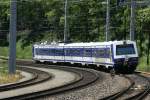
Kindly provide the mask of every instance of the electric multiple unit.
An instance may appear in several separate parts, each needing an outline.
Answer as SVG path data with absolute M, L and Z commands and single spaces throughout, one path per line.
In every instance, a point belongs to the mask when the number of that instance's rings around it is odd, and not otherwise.
M 88 64 L 92 64 L 97 65 L 97 67 L 103 66 L 109 69 L 122 70 L 134 71 L 135 70 L 138 63 L 138 54 L 136 44 L 134 41 L 127 40 L 125 41 L 117 41 L 103 42 L 99 42 L 81 43 L 58 43 L 48 44 L 44 43 L 40 44 L 34 44 L 33 47 L 33 60 L 41 62 L 51 62 L 55 63 L 60 62 L 68 62 L 72 64 L 76 63 L 80 63 L 83 65 Z

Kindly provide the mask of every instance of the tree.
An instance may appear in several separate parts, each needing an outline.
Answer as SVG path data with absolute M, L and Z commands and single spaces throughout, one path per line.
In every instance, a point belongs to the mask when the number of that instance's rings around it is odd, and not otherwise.
M 8 45 L 7 37 L 9 32 L 9 10 L 8 10 L 10 6 L 9 7 L 9 3 L 10 5 L 9 0 L 1 0 L 0 3 L 0 46 L 3 46 Z
M 145 50 L 147 57 L 147 64 L 149 64 L 149 60 L 150 46 L 150 28 L 149 30 L 150 22 L 150 8 L 146 8 L 138 11 L 138 23 L 137 21 L 139 28 L 138 29 L 143 31 L 140 31 L 139 35 L 140 45 L 140 50 L 141 52 L 144 51 L 142 45 L 142 43 L 146 44 L 145 49 Z

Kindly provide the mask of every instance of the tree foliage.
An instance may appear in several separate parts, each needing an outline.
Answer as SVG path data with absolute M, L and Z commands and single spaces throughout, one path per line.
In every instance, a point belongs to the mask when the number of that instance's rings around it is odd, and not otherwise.
M 65 0 L 17 0 L 17 28 L 18 32 L 17 36 L 18 36 L 17 40 L 22 40 L 24 46 L 31 44 L 35 42 L 39 42 L 43 40 L 52 41 L 63 41 L 64 29 L 64 18 L 65 14 L 64 10 L 65 4 Z M 68 32 L 68 39 L 69 39 L 74 42 L 80 42 L 104 41 L 105 39 L 106 8 L 106 4 L 103 2 L 107 0 L 68 0 L 67 16 L 68 28 L 67 26 Z M 118 40 L 129 39 L 130 17 L 130 6 L 125 5 L 123 6 L 118 6 L 117 4 L 117 0 L 111 0 L 110 13 L 110 35 L 109 33 L 110 40 Z M 149 37 L 148 39 L 150 32 L 150 8 L 149 6 L 145 6 L 140 9 L 137 6 L 136 15 L 136 38 L 138 45 L 139 43 L 139 48 L 141 52 L 140 55 L 142 55 L 150 51 L 146 48 L 149 47 Z M 0 3 L 0 30 L 3 30 L 4 32 L 0 32 L 2 35 L 6 33 L 8 33 L 9 27 L 9 10 L 10 0 L 1 0 Z M 6 39 L 5 38 L 5 42 L 3 39 L 4 45 L 6 41 Z

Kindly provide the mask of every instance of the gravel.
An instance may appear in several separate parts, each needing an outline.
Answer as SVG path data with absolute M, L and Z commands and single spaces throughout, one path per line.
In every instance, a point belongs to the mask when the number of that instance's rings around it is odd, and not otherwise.
M 121 97 L 116 100 L 125 100 L 130 97 L 135 95 L 145 88 L 145 87 L 148 83 L 148 80 L 142 77 L 135 74 L 130 74 L 132 75 L 126 75 L 131 78 L 130 79 L 134 80 L 135 84 L 133 88 Z M 149 98 L 148 100 L 150 100 Z
M 140 86 L 138 85 L 143 86 L 144 86 L 148 84 L 148 83 L 147 79 L 144 78 L 135 74 L 131 74 L 133 75 L 128 75 L 129 77 L 135 81 L 135 87 Z
M 144 100 L 150 100 L 150 92 L 145 98 Z M 150 81 L 150 73 L 149 75 L 143 74 L 145 76 L 149 78 Z
M 94 83 L 84 87 L 74 90 L 65 92 L 60 94 L 47 96 L 42 98 L 37 99 L 40 100 L 97 100 L 104 97 L 112 94 L 122 90 L 123 89 L 129 86 L 130 84 L 130 82 L 126 79 L 120 76 L 116 75 L 114 76 L 116 77 L 110 77 L 112 76 L 108 73 L 97 71 L 91 69 L 87 69 L 87 70 L 91 70 L 97 72 L 101 75 L 100 79 L 99 79 Z

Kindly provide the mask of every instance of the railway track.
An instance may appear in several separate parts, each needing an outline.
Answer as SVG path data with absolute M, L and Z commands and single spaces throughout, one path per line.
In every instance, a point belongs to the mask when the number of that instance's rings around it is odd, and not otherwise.
M 58 88 L 58 90 L 56 89 L 52 91 L 43 91 L 45 92 L 35 94 L 31 96 L 27 96 L 30 98 L 24 98 L 22 99 L 28 99 L 31 98 L 29 99 L 34 99 L 39 98 L 43 96 L 45 96 L 54 94 L 58 93 L 56 94 L 64 92 L 67 90 L 70 90 L 81 87 L 82 86 L 88 85 L 89 84 L 93 82 L 91 82 L 87 84 L 84 83 L 88 80 L 82 80 L 84 81 L 80 81 L 82 82 L 78 84 L 80 85 L 76 84 L 72 85 L 63 87 L 62 88 Z M 115 99 L 119 98 L 130 90 L 133 86 L 134 88 L 135 82 L 133 80 L 126 76 L 122 76 L 128 79 L 130 81 L 131 85 L 127 88 L 117 93 L 107 97 L 100 99 L 103 100 L 117 100 Z M 27 65 L 30 65 L 30 62 L 26 62 L 23 64 Z M 65 70 L 69 71 L 73 71 L 75 70 L 70 70 L 67 66 L 67 69 Z M 54 67 L 50 66 L 52 68 L 56 68 L 57 70 L 57 66 L 52 66 Z M 64 67 L 60 67 L 58 68 L 64 70 Z M 36 65 L 36 67 L 40 67 L 40 65 Z M 49 68 L 49 66 L 45 66 L 43 67 Z M 90 80 L 93 78 L 88 78 L 86 79 Z M 134 100 L 129 98 L 128 98 L 128 100 Z M 84 75 L 87 76 L 92 76 L 90 75 L 86 74 L 88 75 Z M 17 98 L 17 99 L 21 99 L 19 98 L 21 97 Z M 37 95 L 40 94 L 42 95 Z M 96 78 L 95 80 L 97 80 Z M 27 97 L 26 95 L 25 97 Z M 121 99 L 117 99 L 119 100 Z M 72 88 L 73 87 L 75 88 Z
M 148 81 L 146 85 L 144 87 L 144 89 L 143 89 L 137 93 L 137 94 L 128 98 L 125 99 L 128 100 L 141 100 L 145 98 L 150 92 L 150 79 L 142 75 L 138 74 L 135 75 L 139 75 L 137 76 L 141 77 Z
M 146 81 L 147 79 L 147 84 L 143 87 L 146 87 L 142 90 L 140 90 L 138 91 L 134 89 L 135 87 L 135 78 L 134 80 L 130 78 L 132 77 L 126 76 L 123 77 L 127 78 L 130 82 L 131 84 L 125 89 L 119 92 L 106 97 L 99 99 L 102 100 L 143 100 L 150 92 L 150 82 L 149 78 L 145 77 L 146 76 L 141 75 L 138 73 L 134 74 L 137 75 L 137 76 L 145 79 Z
M 21 100 L 32 99 L 32 100 L 34 99 L 36 100 L 37 98 L 44 97 L 50 95 L 52 95 L 62 93 L 73 90 L 73 89 L 77 89 L 81 87 L 87 86 L 87 85 L 92 83 L 96 81 L 98 79 L 98 75 L 94 74 L 91 72 L 86 71 L 84 70 L 80 70 L 78 69 L 75 71 L 76 70 L 71 68 L 69 69 L 65 67 L 61 67 L 61 69 L 59 65 L 59 69 L 64 70 L 65 70 L 73 72 L 80 74 L 82 73 L 82 79 L 81 79 L 78 81 L 74 82 L 70 84 L 65 85 L 57 88 L 47 90 L 34 93 L 20 96 L 14 97 L 10 99 L 13 100 L 19 100 L 17 99 Z M 54 69 L 58 69 L 55 67 L 57 66 L 53 67 Z M 46 66 L 43 67 L 47 68 Z M 37 65 L 36 67 L 38 67 Z
M 55 65 L 33 64 L 33 62 L 31 61 L 27 61 L 19 60 L 21 61 L 17 61 L 18 66 L 19 65 L 28 66 L 41 67 L 41 66 L 45 68 L 50 68 L 64 70 L 76 73 L 82 76 L 83 77 L 79 80 L 68 85 L 68 84 L 64 86 L 53 89 L 46 90 L 44 91 L 40 91 L 35 93 L 22 95 L 10 98 L 9 99 L 13 100 L 17 100 L 34 99 L 45 97 L 50 95 L 59 94 L 63 92 L 70 91 L 74 89 L 78 89 L 78 88 L 86 86 L 92 83 L 96 82 L 96 80 L 98 80 L 100 75 L 97 73 L 93 74 L 93 72 L 85 71 L 86 70 L 81 70 L 77 68 L 76 69 L 67 67 L 62 67 Z M 140 100 L 144 99 L 144 98 L 148 93 L 149 95 L 150 89 L 150 80 L 147 78 L 143 76 L 138 73 L 134 74 L 139 77 L 144 78 L 146 81 L 147 79 L 147 84 L 145 84 L 144 89 L 139 91 L 135 90 L 136 81 L 129 76 L 130 75 L 122 76 L 126 78 L 131 82 L 130 86 L 119 92 L 103 98 L 98 99 L 101 100 Z M 135 94 L 133 95 L 132 95 L 133 93 Z M 135 93 L 133 92 L 137 92 Z M 7 100 L 8 98 L 6 99 Z
M 0 86 L 0 92 L 7 91 L 14 89 L 21 88 L 27 86 L 33 85 L 36 84 L 49 80 L 51 77 L 52 79 L 52 75 L 50 75 L 50 74 L 43 71 L 38 70 L 30 68 L 24 67 L 18 67 L 18 71 L 19 70 L 25 71 L 32 74 L 33 75 L 31 79 L 25 81 L 12 84 L 4 85 L 5 86 Z
M 59 66 L 60 67 L 56 66 L 51 66 L 38 64 L 34 64 L 31 62 L 22 61 L 20 62 L 21 61 L 17 62 L 17 65 L 20 66 L 33 66 L 37 68 L 37 67 L 48 68 L 52 69 L 56 69 L 72 72 L 78 74 L 80 77 L 81 78 L 76 81 L 69 84 L 68 84 L 58 87 L 50 89 L 39 91 L 32 93 L 15 96 L 7 98 L 2 99 L 5 100 L 9 100 L 7 99 L 14 100 L 19 100 L 34 99 L 48 95 L 57 94 L 67 91 L 73 90 L 74 89 L 78 89 L 78 88 L 86 86 L 96 81 L 99 77 L 100 76 L 96 73 L 91 72 L 93 71 L 87 71 L 82 69 L 76 68 L 63 67 Z M 37 77 L 40 72 L 39 72 L 35 73 L 34 74 L 34 78 L 32 80 L 34 81 L 29 81 L 22 83 L 15 84 L 8 86 L 2 87 L 1 92 L 6 91 L 13 89 L 16 89 L 24 87 L 29 85 L 40 84 L 40 82 L 43 82 L 49 80 L 51 75 L 47 75 L 46 73 L 39 79 Z M 31 68 L 25 67 L 19 67 L 19 69 L 23 70 L 27 70 L 26 71 Z M 33 72 L 32 68 L 30 71 L 31 72 Z M 43 76 L 45 75 L 46 77 Z M 35 70 L 33 71 L 35 72 Z M 38 79 L 38 81 L 36 80 Z M 40 80 L 41 79 L 43 80 Z
M 115 100 L 124 94 L 128 91 L 129 91 L 130 88 L 134 86 L 135 82 L 128 77 L 124 76 L 126 78 L 130 81 L 131 84 L 126 88 L 124 90 L 120 91 L 119 92 L 106 97 L 99 99 L 102 100 Z

